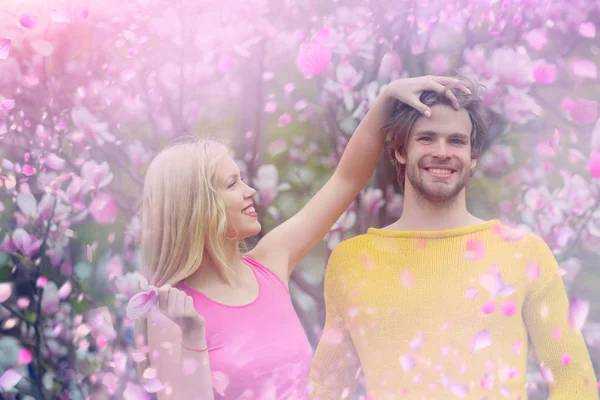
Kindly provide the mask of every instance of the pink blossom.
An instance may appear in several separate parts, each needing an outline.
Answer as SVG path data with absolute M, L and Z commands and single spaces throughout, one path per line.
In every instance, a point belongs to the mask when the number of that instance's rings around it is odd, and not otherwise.
M 21 251 L 24 255 L 29 256 L 37 254 L 42 243 L 41 239 L 37 239 L 34 237 L 29 235 L 23 228 L 18 228 L 13 231 L 12 238 L 13 242 L 17 249 Z
M 534 29 L 525 35 L 525 40 L 528 42 L 529 46 L 535 50 L 540 50 L 546 46 L 547 42 L 547 37 L 545 29 Z
M 596 35 L 596 27 L 593 22 L 583 22 L 579 27 L 578 31 L 581 36 L 587 38 L 594 38 Z
M 2 303 L 8 299 L 9 299 L 12 293 L 12 285 L 9 281 L 4 283 L 0 283 L 0 303 Z
M 533 71 L 533 75 L 535 80 L 540 83 L 546 84 L 550 84 L 556 81 L 557 74 L 557 70 L 556 65 L 552 64 L 548 64 L 542 61 L 535 64 Z
M 561 104 L 561 107 L 568 112 L 570 117 L 574 120 L 580 123 L 585 124 L 591 124 L 595 123 L 598 118 L 598 105 L 595 100 L 581 99 L 571 99 L 566 96 Z
M 331 60 L 332 56 L 331 49 L 322 43 L 308 43 L 300 45 L 299 52 L 296 59 L 296 66 L 304 76 L 308 78 L 321 75 L 325 72 Z
M 112 197 L 109 193 L 103 192 L 99 192 L 94 198 L 90 204 L 89 210 L 96 223 L 101 224 L 107 224 L 115 222 L 118 212 L 117 206 Z
M 45 315 L 51 315 L 59 310 L 60 300 L 59 292 L 57 287 L 54 282 L 48 282 L 44 289 L 41 304 L 41 308 Z
M 595 62 L 591 60 L 587 59 L 576 59 L 571 64 L 571 68 L 573 73 L 577 78 L 584 79 L 597 79 L 597 67 Z
M 506 84 L 516 87 L 525 87 L 532 83 L 532 61 L 526 53 L 521 53 L 512 48 L 502 47 L 494 50 L 491 55 L 490 64 L 491 73 L 499 78 L 500 82 Z
M 383 197 L 383 193 L 382 189 L 369 187 L 366 191 L 362 193 L 362 199 L 364 207 L 369 215 L 377 215 L 380 208 L 384 205 L 385 201 Z
M 591 175 L 596 179 L 600 179 L 600 152 L 596 152 L 591 155 L 591 156 L 588 163 L 588 168 Z
M 100 189 L 108 185 L 113 179 L 113 175 L 107 162 L 105 161 L 100 164 L 93 160 L 91 160 L 84 163 L 81 169 L 81 176 L 83 180 L 85 185 L 86 185 L 93 190 L 96 189 Z

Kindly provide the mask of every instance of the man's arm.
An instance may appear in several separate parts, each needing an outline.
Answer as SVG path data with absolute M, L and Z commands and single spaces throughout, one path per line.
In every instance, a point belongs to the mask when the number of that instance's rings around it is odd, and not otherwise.
M 530 285 L 523 307 L 523 317 L 543 376 L 548 383 L 550 392 L 549 400 L 599 400 L 596 384 L 596 378 L 585 342 L 581 333 L 570 325 L 568 317 L 569 307 L 569 302 L 562 279 L 558 273 L 558 265 L 550 249 L 540 238 L 533 236 L 533 262 L 538 262 L 540 269 L 540 276 Z
M 360 362 L 355 350 L 353 342 L 347 327 L 345 319 L 339 308 L 342 290 L 337 273 L 347 268 L 342 261 L 344 250 L 339 245 L 332 253 L 328 262 L 325 279 L 325 294 L 326 320 L 323 332 L 313 360 L 310 376 L 311 384 L 311 400 L 317 400 L 352 399 L 356 388 L 360 366 Z

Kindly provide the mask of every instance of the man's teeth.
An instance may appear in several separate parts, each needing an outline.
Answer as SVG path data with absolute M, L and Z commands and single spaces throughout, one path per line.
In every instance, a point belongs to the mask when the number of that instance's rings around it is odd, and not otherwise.
M 433 168 L 428 170 L 431 172 L 437 174 L 443 174 L 441 175 L 451 174 L 452 172 L 451 170 L 441 169 L 439 169 Z
M 254 207 L 250 207 L 242 211 L 243 215 L 244 214 L 254 213 L 255 212 L 255 208 Z

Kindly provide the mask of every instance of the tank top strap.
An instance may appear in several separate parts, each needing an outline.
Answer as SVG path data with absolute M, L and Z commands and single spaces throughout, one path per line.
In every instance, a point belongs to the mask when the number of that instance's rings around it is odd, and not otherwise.
M 280 286 L 285 289 L 285 291 L 289 293 L 289 289 L 284 283 L 279 276 L 278 276 L 269 268 L 260 263 L 254 259 L 247 256 L 243 256 L 242 259 L 245 263 L 253 269 L 257 277 L 261 282 L 258 283 L 265 283 L 268 285 L 275 285 Z

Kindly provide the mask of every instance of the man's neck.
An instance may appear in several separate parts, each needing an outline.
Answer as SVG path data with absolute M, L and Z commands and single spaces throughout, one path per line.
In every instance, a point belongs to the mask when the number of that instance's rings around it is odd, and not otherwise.
M 486 222 L 474 216 L 467 210 L 465 193 L 464 189 L 452 199 L 446 202 L 440 203 L 433 202 L 421 196 L 411 188 L 407 186 L 404 198 L 403 212 L 401 217 L 396 222 L 383 229 L 406 231 L 437 231 L 454 229 L 478 224 Z

